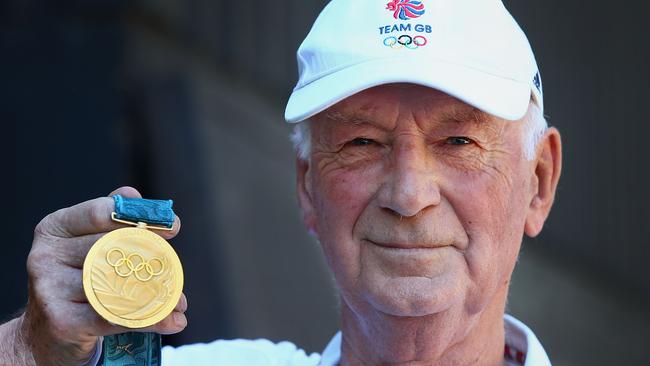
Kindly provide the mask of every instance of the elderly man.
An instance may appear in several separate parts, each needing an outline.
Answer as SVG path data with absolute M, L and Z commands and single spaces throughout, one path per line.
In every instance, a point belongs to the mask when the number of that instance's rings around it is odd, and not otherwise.
M 529 42 L 499 0 L 394 0 L 387 3 L 368 0 L 334 0 L 323 10 L 298 52 L 300 79 L 288 103 L 285 119 L 296 124 L 292 138 L 297 148 L 297 193 L 306 228 L 318 239 L 335 278 L 341 300 L 341 330 L 320 354 L 308 355 L 291 344 L 240 340 L 162 349 L 163 364 L 286 365 L 550 365 L 546 353 L 530 329 L 504 313 L 510 279 L 524 235 L 538 235 L 551 208 L 561 169 L 561 144 L 558 130 L 545 126 L 541 81 Z M 24 315 L 3 325 L 0 364 L 46 364 L 77 365 L 97 363 L 102 336 L 126 331 L 105 321 L 90 307 L 82 289 L 80 269 L 90 246 L 102 235 L 121 226 L 109 219 L 114 205 L 111 198 L 100 198 L 52 213 L 38 225 L 28 263 L 31 295 Z M 167 334 L 184 329 L 186 300 L 182 297 L 172 314 L 159 323 L 143 330 Z M 110 194 L 140 197 L 133 188 L 122 188 Z M 177 217 L 171 231 L 160 234 L 169 239 L 177 234 L 180 224 Z

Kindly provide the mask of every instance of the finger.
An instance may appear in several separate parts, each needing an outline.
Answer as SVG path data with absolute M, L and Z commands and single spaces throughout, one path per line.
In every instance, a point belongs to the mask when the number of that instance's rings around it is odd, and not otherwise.
M 173 238 L 179 233 L 181 226 L 181 222 L 180 218 L 176 215 L 175 214 L 174 222 L 172 225 L 171 230 L 151 230 L 154 232 L 159 235 L 168 240 Z
M 102 327 L 102 335 L 109 335 L 130 332 L 153 332 L 161 334 L 173 334 L 182 331 L 187 325 L 187 320 L 186 315 L 180 312 L 174 311 L 164 319 L 155 325 L 143 328 L 129 328 L 111 324 L 104 320 L 104 325 L 100 318 L 99 323 Z
M 114 199 L 107 197 L 102 197 L 83 202 L 73 206 L 59 210 L 47 216 L 37 227 L 37 232 L 51 236 L 67 238 L 110 231 L 121 227 L 122 225 L 111 220 L 111 213 L 114 209 Z
M 35 285 L 40 287 L 39 291 L 45 298 L 80 303 L 88 303 L 83 288 L 83 275 L 82 270 L 66 266 L 57 266 L 47 275 L 42 277 L 42 280 Z
M 134 188 L 129 186 L 123 186 L 111 192 L 108 196 L 111 197 L 117 195 L 122 195 L 123 197 L 132 198 L 142 198 L 142 196 L 137 189 Z
M 82 269 L 87 254 L 96 241 L 102 237 L 107 233 L 99 233 L 97 234 L 92 234 L 70 238 L 61 239 L 51 242 L 51 247 L 54 252 L 52 253 L 59 261 L 61 263 L 67 266 L 77 269 Z
M 51 229 L 49 233 L 55 236 L 70 237 L 114 230 L 123 225 L 110 220 L 110 215 L 114 210 L 114 200 L 110 198 L 97 198 L 99 199 L 90 200 L 74 206 L 60 210 L 49 216 L 50 220 L 43 220 L 51 225 L 45 225 L 47 229 Z M 134 198 L 141 198 L 141 194 L 133 187 L 124 186 L 113 191 L 109 196 L 120 194 L 125 197 Z
M 183 313 L 187 310 L 188 305 L 186 296 L 183 292 L 174 310 L 175 311 Z
M 110 231 L 121 227 L 122 225 L 111 220 L 110 215 L 114 210 L 114 200 L 108 197 L 104 197 L 91 200 L 66 208 L 59 210 L 45 218 L 39 225 L 38 229 L 45 234 L 60 237 L 71 237 Z M 140 193 L 134 188 L 126 186 L 117 189 L 111 192 L 110 196 L 121 194 L 126 197 L 137 198 L 141 198 Z
M 187 318 L 185 314 L 177 311 L 173 311 L 173 312 L 160 322 L 151 327 L 145 328 L 141 330 L 143 331 L 154 332 L 162 334 L 172 334 L 177 333 L 183 330 L 187 325 Z
M 162 334 L 171 334 L 181 332 L 187 325 L 187 319 L 183 313 L 174 311 L 160 322 L 153 326 L 142 328 L 133 329 L 112 324 L 97 314 L 89 304 L 85 303 L 69 303 L 65 306 L 67 319 L 58 319 L 58 321 L 62 321 L 66 323 L 64 328 L 76 330 L 74 331 L 96 336 L 103 336 L 135 331 L 140 332 L 154 332 Z

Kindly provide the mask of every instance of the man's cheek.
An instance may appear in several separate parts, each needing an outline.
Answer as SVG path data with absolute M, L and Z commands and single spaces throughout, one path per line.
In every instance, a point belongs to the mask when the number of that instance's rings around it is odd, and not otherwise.
M 357 171 L 345 170 L 341 170 L 334 174 L 330 174 L 324 177 L 317 188 L 321 192 L 321 199 L 320 204 L 322 209 L 333 213 L 340 219 L 346 218 L 352 225 L 355 220 L 369 203 L 374 191 L 373 185 L 374 179 L 372 174 L 361 174 Z
M 373 195 L 372 190 L 368 189 L 370 185 L 363 183 L 358 175 L 348 172 L 339 174 L 322 177 L 316 183 L 315 187 L 318 216 L 318 225 L 322 235 L 326 235 L 328 237 L 321 237 L 322 244 L 327 245 L 328 254 L 336 257 L 343 256 L 356 257 L 359 244 L 354 237 L 354 229 L 360 215 L 367 207 Z

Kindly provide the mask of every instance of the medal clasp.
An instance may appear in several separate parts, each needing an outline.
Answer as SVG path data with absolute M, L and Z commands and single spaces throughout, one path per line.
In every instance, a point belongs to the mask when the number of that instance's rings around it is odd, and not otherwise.
M 141 229 L 157 230 L 164 231 L 172 231 L 173 227 L 170 228 L 162 226 L 150 225 L 144 222 L 139 221 L 137 222 L 119 219 L 116 216 L 116 212 L 112 212 L 111 214 L 111 218 L 113 221 L 125 224 L 134 226 Z

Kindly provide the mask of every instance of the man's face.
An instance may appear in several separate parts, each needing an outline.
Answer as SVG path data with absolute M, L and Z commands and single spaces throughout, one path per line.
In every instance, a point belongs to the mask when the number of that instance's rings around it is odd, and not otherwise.
M 419 316 L 436 313 L 455 307 L 472 314 L 480 312 L 499 293 L 505 293 L 516 259 L 523 233 L 527 213 L 536 188 L 535 165 L 523 157 L 522 144 L 523 121 L 511 122 L 487 115 L 448 95 L 428 88 L 407 84 L 392 84 L 370 89 L 348 98 L 315 117 L 312 122 L 312 159 L 304 169 L 305 219 L 317 234 L 346 304 L 357 312 L 373 310 L 396 316 Z

